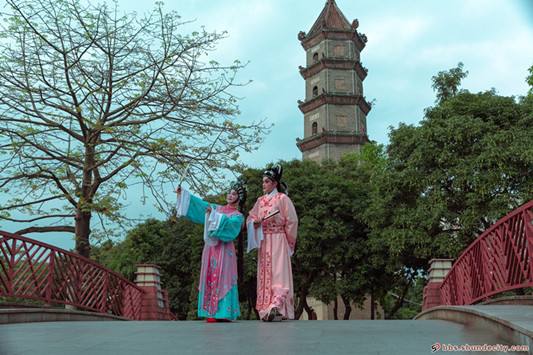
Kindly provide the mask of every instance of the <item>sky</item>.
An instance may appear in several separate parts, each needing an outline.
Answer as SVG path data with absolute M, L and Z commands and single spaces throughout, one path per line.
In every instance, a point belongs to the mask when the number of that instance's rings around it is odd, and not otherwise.
M 452 69 L 461 61 L 469 74 L 461 87 L 473 92 L 483 91 L 495 88 L 502 95 L 523 95 L 529 90 L 525 80 L 528 68 L 533 65 L 533 0 L 490 0 L 375 1 L 335 0 L 338 6 L 350 22 L 359 19 L 359 32 L 367 35 L 368 42 L 360 58 L 369 73 L 363 83 L 366 99 L 375 103 L 367 118 L 369 138 L 383 144 L 388 144 L 389 126 L 397 127 L 400 122 L 415 124 L 422 120 L 424 109 L 434 104 L 435 94 L 431 87 L 431 78 L 440 71 Z M 272 161 L 300 159 L 302 155 L 296 146 L 296 138 L 303 138 L 303 115 L 298 109 L 297 100 L 304 99 L 304 79 L 299 75 L 298 65 L 305 65 L 305 53 L 297 37 L 299 31 L 308 32 L 325 5 L 326 0 L 235 0 L 228 2 L 209 0 L 167 1 L 166 7 L 177 11 L 186 19 L 196 19 L 197 25 L 205 25 L 207 30 L 228 30 L 229 37 L 220 43 L 217 55 L 228 60 L 238 59 L 249 64 L 238 76 L 242 81 L 253 80 L 244 90 L 240 106 L 243 120 L 255 120 L 266 118 L 268 123 L 274 123 L 274 128 L 258 151 L 242 156 L 244 163 L 255 168 L 262 168 Z M 139 9 L 147 5 L 146 1 L 120 0 L 128 7 Z
M 390 127 L 397 127 L 400 122 L 417 125 L 423 118 L 424 109 L 435 104 L 435 94 L 431 87 L 431 78 L 439 72 L 456 67 L 462 61 L 468 74 L 461 87 L 475 93 L 495 88 L 501 96 L 523 96 L 528 89 L 525 79 L 533 62 L 533 0 L 376 0 L 372 1 L 336 0 L 337 5 L 350 22 L 357 18 L 359 22 L 358 33 L 367 35 L 368 41 L 361 55 L 362 64 L 369 72 L 363 83 L 364 94 L 368 102 L 375 102 L 367 118 L 368 133 L 370 140 L 387 145 Z M 301 159 L 301 153 L 296 146 L 296 138 L 303 138 L 303 116 L 296 101 L 305 99 L 304 80 L 299 73 L 298 66 L 305 66 L 305 52 L 297 38 L 299 31 L 308 32 L 326 4 L 326 0 L 166 0 L 164 9 L 177 11 L 184 20 L 195 20 L 183 29 L 189 33 L 204 26 L 207 31 L 228 31 L 228 37 L 220 42 L 212 58 L 224 64 L 231 64 L 235 58 L 248 65 L 238 73 L 237 79 L 243 82 L 253 81 L 244 88 L 234 91 L 241 98 L 239 122 L 264 120 L 275 125 L 259 149 L 249 154 L 241 155 L 242 162 L 252 168 L 262 168 L 275 161 Z M 143 13 L 154 8 L 155 0 L 117 0 L 121 11 Z M 64 238 L 29 236 L 68 249 L 73 248 L 74 241 Z M 135 200 L 127 213 L 136 214 L 141 207 L 145 216 L 150 215 L 149 204 L 140 207 Z M 153 217 L 163 218 L 153 208 Z M 169 190 L 169 201 L 175 198 Z
M 367 34 L 368 42 L 361 54 L 362 65 L 369 70 L 363 86 L 367 101 L 375 101 L 368 118 L 368 138 L 382 144 L 388 144 L 389 127 L 397 127 L 400 122 L 415 124 L 422 120 L 424 109 L 434 104 L 435 94 L 431 87 L 431 78 L 439 72 L 453 68 L 461 61 L 469 74 L 461 87 L 475 93 L 495 88 L 500 95 L 516 96 L 525 94 L 528 89 L 525 79 L 533 62 L 533 0 L 413 0 L 409 1 L 389 0 L 374 1 L 336 0 L 338 6 L 348 20 L 359 19 L 359 33 Z M 206 0 L 166 0 L 165 9 L 178 11 L 184 20 L 195 20 L 191 28 L 203 26 L 209 31 L 228 31 L 228 37 L 219 44 L 215 56 L 228 64 L 235 59 L 249 63 L 237 76 L 242 81 L 253 80 L 244 89 L 235 91 L 242 97 L 240 104 L 242 121 L 265 119 L 275 126 L 258 151 L 242 156 L 242 161 L 252 168 L 261 168 L 274 161 L 300 159 L 301 153 L 296 146 L 296 138 L 303 138 L 303 115 L 298 108 L 297 100 L 304 100 L 304 79 L 299 75 L 298 65 L 305 66 L 305 52 L 297 38 L 299 31 L 308 32 L 326 4 L 326 0 L 235 0 L 229 1 Z M 149 10 L 156 1 L 119 0 L 120 8 L 140 12 Z

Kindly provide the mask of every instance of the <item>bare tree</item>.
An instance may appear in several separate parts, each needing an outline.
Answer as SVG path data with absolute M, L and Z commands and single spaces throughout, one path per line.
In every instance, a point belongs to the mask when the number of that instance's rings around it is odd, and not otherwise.
M 75 0 L 7 0 L 0 37 L 0 219 L 29 223 L 49 221 L 46 227 L 33 226 L 17 232 L 67 231 L 75 233 L 77 253 L 89 256 L 92 215 L 97 215 L 106 223 L 122 223 L 127 220 L 119 198 L 131 184 L 140 184 L 155 197 L 159 209 L 166 210 L 162 187 L 177 179 L 188 166 L 188 183 L 200 191 L 210 183 L 223 179 L 223 171 L 237 167 L 239 152 L 254 150 L 268 132 L 263 121 L 238 123 L 237 99 L 229 90 L 238 84 L 234 76 L 243 65 L 237 61 L 228 66 L 204 59 L 226 35 L 202 30 L 185 35 L 179 32 L 185 23 L 175 12 L 165 13 L 160 2 L 151 13 L 140 16 L 120 12 L 116 3 L 95 5 Z M 14 211 L 28 218 L 13 218 Z

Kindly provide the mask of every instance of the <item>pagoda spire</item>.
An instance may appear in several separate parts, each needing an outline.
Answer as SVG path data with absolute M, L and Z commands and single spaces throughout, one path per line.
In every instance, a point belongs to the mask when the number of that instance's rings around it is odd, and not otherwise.
M 324 8 L 309 32 L 310 36 L 324 29 L 351 30 L 351 25 L 342 12 L 338 7 L 334 0 L 328 0 Z

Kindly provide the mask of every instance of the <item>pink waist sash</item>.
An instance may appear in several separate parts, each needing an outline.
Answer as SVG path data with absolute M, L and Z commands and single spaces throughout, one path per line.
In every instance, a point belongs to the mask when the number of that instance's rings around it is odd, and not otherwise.
M 282 226 L 268 227 L 270 226 L 263 226 L 263 233 L 285 233 L 284 227 Z

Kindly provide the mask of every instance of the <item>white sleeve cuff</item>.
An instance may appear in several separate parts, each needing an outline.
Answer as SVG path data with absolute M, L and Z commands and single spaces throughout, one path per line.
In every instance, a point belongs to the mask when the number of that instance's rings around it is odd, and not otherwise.
M 186 190 L 182 189 L 180 194 L 177 199 L 176 204 L 176 215 L 177 217 L 181 217 L 186 216 L 189 208 L 191 194 Z
M 207 245 L 214 246 L 218 245 L 218 238 L 210 237 L 209 234 L 212 231 L 218 230 L 223 215 L 216 211 L 212 210 L 210 213 L 206 213 L 204 227 L 204 241 Z
M 256 229 L 253 224 L 253 219 L 247 226 L 248 238 L 247 253 L 256 248 L 259 248 L 264 237 L 263 234 L 263 229 L 262 224 Z

